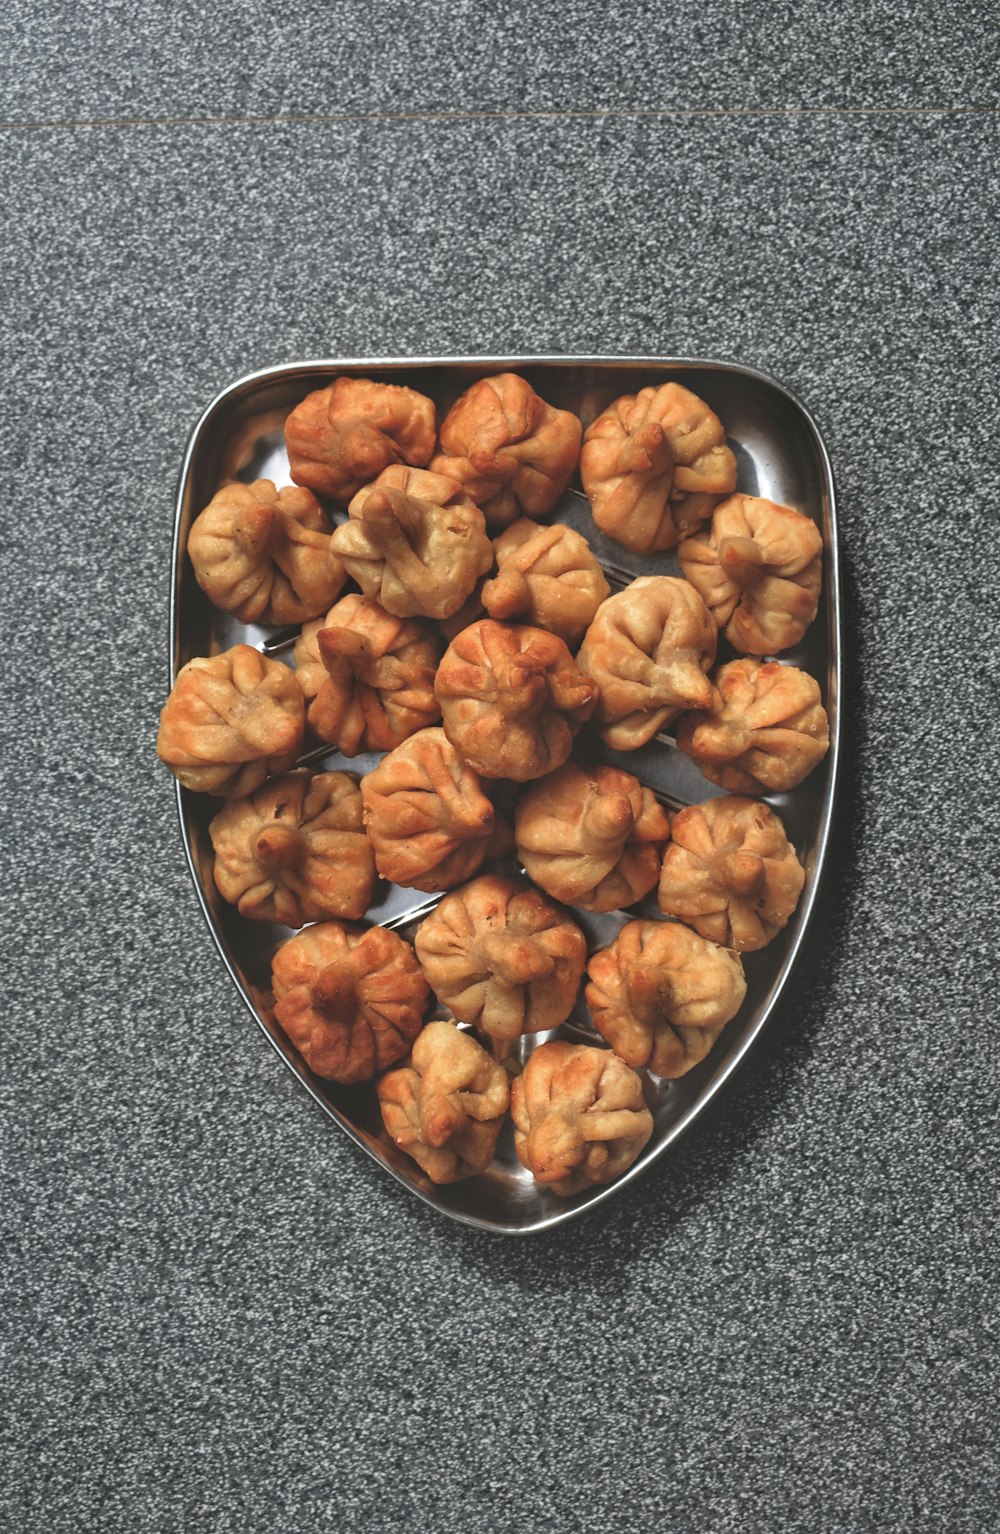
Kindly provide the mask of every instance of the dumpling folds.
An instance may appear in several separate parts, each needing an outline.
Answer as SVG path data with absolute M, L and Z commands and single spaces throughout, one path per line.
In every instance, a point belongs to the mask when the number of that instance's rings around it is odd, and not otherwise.
M 288 416 L 284 430 L 292 480 L 345 506 L 364 484 L 369 483 L 391 464 L 400 462 L 421 467 L 428 465 L 435 445 L 436 415 L 432 400 L 407 387 L 358 378 L 342 376 L 326 387 L 309 394 Z
M 458 1020 L 473 1024 L 494 1038 L 506 1040 L 561 1025 L 573 1010 L 586 958 L 586 938 L 567 913 L 528 884 L 486 874 L 446 896 L 418 930 L 414 943 L 423 971 L 433 991 Z
M 552 510 L 565 488 L 579 459 L 582 425 L 575 415 L 547 404 L 524 379 L 510 372 L 477 381 L 454 403 L 441 426 L 440 449 L 430 465 L 434 471 L 460 481 L 483 512 L 490 530 L 499 531 L 521 516 L 542 517 Z
M 267 776 L 289 770 L 300 753 L 304 737 L 304 700 L 293 671 L 247 645 L 238 645 L 215 656 L 193 659 L 182 668 L 161 714 L 157 743 L 158 755 L 186 788 L 230 798 L 243 797 L 257 788 Z
M 742 965 L 736 954 L 706 941 L 680 923 L 636 921 L 625 925 L 612 945 L 591 957 L 586 999 L 598 1031 L 625 1062 L 635 1068 L 646 1068 L 670 1080 L 682 1076 L 707 1055 L 724 1026 L 737 1013 L 747 990 Z
M 350 503 L 349 520 L 333 533 L 332 547 L 363 591 L 396 617 L 423 616 L 439 620 L 451 617 L 469 600 L 480 577 L 492 567 L 493 555 L 482 513 L 458 483 L 442 475 L 395 464 L 384 471 L 373 484 L 360 490 Z
M 616 1054 L 594 1047 L 552 1040 L 533 1052 L 522 1075 L 512 1083 L 511 1105 L 515 1128 L 515 1147 L 520 1160 L 536 1179 L 560 1196 L 571 1196 L 588 1187 L 612 1182 L 630 1167 L 652 1135 L 653 1119 L 644 1099 L 641 1079 Z
M 557 635 L 571 648 L 575 648 L 610 589 L 602 571 L 583 536 L 564 525 L 542 526 L 522 517 L 493 541 L 499 573 L 483 585 L 482 602 L 490 617 L 500 620 L 519 620 Z
M 261 479 L 249 484 L 234 482 L 222 487 L 192 524 L 187 547 L 197 581 L 214 605 L 246 623 L 292 625 L 314 618 L 333 602 L 346 581 L 344 566 L 331 549 L 332 523 L 311 492 L 293 485 L 277 490 L 271 480 Z
M 403 1058 L 420 1029 L 430 995 L 411 945 L 381 926 L 364 930 L 337 922 L 328 922 L 307 928 L 281 945 L 274 957 L 272 974 L 275 1018 L 315 1074 L 347 1084 L 365 1080 Z
M 332 918 L 358 920 L 370 906 L 375 878 L 374 856 L 362 824 L 362 802 L 356 779 L 342 772 L 314 774 L 302 769 L 270 780 L 245 799 L 230 801 L 211 822 L 210 833 L 215 854 L 214 879 L 224 899 L 237 906 L 242 917 L 295 927 Z
M 475 1039 L 448 1021 L 432 1021 L 417 1036 L 409 1061 L 381 1077 L 376 1087 L 386 1131 L 397 1147 L 416 1161 L 434 1184 L 448 1184 L 483 1172 L 494 1157 L 497 1139 L 509 1104 L 508 1074 Z
M 677 746 L 696 761 L 707 778 L 731 792 L 753 794 L 787 791 L 802 782 L 824 757 L 829 747 L 829 727 L 817 680 L 797 668 L 779 663 L 742 659 L 723 665 L 713 677 L 717 695 L 710 710 L 684 714 L 676 730 Z

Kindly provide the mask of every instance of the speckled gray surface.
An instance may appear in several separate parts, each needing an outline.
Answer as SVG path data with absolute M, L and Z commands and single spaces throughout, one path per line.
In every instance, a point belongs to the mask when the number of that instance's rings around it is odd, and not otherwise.
M 7 122 L 93 118 L 504 111 L 759 110 L 763 108 L 996 107 L 1000 25 L 995 2 L 916 7 L 901 0 L 756 4 L 754 0 L 676 0 L 668 5 L 647 0 L 568 0 L 557 7 L 479 0 L 349 0 L 279 8 L 265 0 L 224 0 L 207 8 L 198 0 L 13 0 L 0 24 L 0 97 Z
M 3 443 L 8 485 L 3 732 L 6 998 L 2 1114 L 4 1530 L 312 1531 L 669 1529 L 673 1531 L 984 1531 L 998 1521 L 993 1435 L 997 1066 L 995 1028 L 998 549 L 996 422 L 998 169 L 995 119 L 869 117 L 739 121 L 342 125 L 46 131 L 7 134 Z M 244 1014 L 197 915 L 153 738 L 166 677 L 168 551 L 174 482 L 186 433 L 206 399 L 241 371 L 299 355 L 476 351 L 704 353 L 767 368 L 802 395 L 824 428 L 839 481 L 848 613 L 846 770 L 835 857 L 811 941 L 786 1003 L 746 1067 L 674 1153 L 621 1199 L 551 1236 L 511 1245 L 446 1224 L 389 1181 L 323 1120 Z M 127 38 L 80 95 L 81 49 L 66 48 L 65 79 L 39 54 L 19 111 L 118 112 Z

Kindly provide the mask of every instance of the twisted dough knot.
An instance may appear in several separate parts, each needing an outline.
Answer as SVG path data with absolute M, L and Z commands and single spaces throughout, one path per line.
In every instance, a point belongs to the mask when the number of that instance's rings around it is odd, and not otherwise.
M 416 1039 L 409 1062 L 380 1079 L 377 1088 L 384 1124 L 397 1147 L 416 1160 L 435 1184 L 449 1183 L 482 1172 L 493 1158 L 496 1142 L 509 1102 L 508 1078 L 502 1066 L 493 1061 L 478 1042 L 448 1021 L 428 1023 Z

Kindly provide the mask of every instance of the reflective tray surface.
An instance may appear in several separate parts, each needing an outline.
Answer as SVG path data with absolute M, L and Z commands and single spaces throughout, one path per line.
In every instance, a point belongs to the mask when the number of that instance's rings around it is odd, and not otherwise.
M 220 801 L 176 788 L 182 837 L 200 903 L 217 947 L 244 1002 L 275 1049 L 332 1120 L 415 1195 L 462 1223 L 506 1234 L 528 1234 L 577 1216 L 636 1178 L 684 1132 L 744 1057 L 777 1004 L 812 914 L 829 837 L 839 757 L 840 619 L 834 488 L 830 463 L 818 429 L 801 403 L 776 381 L 759 372 L 724 363 L 692 360 L 553 357 L 318 361 L 274 367 L 238 380 L 211 402 L 194 430 L 184 459 L 177 500 L 171 603 L 171 683 L 185 662 L 244 641 L 290 661 L 294 632 L 246 626 L 213 608 L 198 586 L 185 552 L 189 525 L 226 478 L 289 480 L 282 427 L 284 417 L 307 393 L 346 373 L 407 384 L 435 399 L 440 417 L 475 378 L 501 371 L 518 371 L 551 403 L 579 414 L 587 426 L 616 396 L 673 378 L 704 398 L 721 418 L 738 462 L 738 490 L 794 506 L 817 521 L 825 538 L 824 586 L 819 612 L 803 643 L 779 657 L 817 676 L 830 720 L 831 746 L 825 761 L 792 793 L 764 797 L 778 811 L 806 869 L 805 891 L 790 925 L 763 952 L 744 955 L 748 986 L 745 1002 L 706 1060 L 676 1083 L 642 1073 L 655 1127 L 647 1147 L 622 1179 L 566 1200 L 539 1186 L 516 1159 L 510 1123 L 501 1134 L 496 1160 L 485 1174 L 438 1189 L 385 1136 L 371 1083 L 347 1088 L 314 1076 L 272 1018 L 269 993 L 271 956 L 291 930 L 242 919 L 215 891 L 208 825 Z M 574 755 L 613 762 L 640 777 L 671 809 L 721 794 L 664 734 L 639 751 L 615 755 L 585 731 Z M 635 555 L 598 533 L 576 479 L 549 520 L 571 524 L 588 539 L 614 590 L 640 574 L 680 574 L 674 554 Z M 419 922 L 441 897 L 382 883 L 366 919 L 391 926 L 411 940 Z M 659 917 L 654 897 L 627 912 L 596 916 L 570 908 L 594 948 L 605 946 L 624 922 L 637 915 Z M 304 762 L 364 774 L 376 764 L 377 756 L 346 758 L 314 743 Z M 556 1034 L 600 1045 L 581 999 L 570 1022 Z M 520 1040 L 523 1058 L 529 1052 L 552 1033 Z M 719 663 L 734 653 L 720 641 Z

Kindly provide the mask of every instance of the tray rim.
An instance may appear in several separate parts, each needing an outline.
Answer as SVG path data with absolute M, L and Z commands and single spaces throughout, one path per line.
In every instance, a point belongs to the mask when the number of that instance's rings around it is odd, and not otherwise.
M 841 729 L 843 699 L 842 624 L 836 486 L 830 455 L 815 417 L 798 395 L 766 370 L 715 358 L 546 353 L 542 354 L 314 358 L 256 369 L 237 378 L 220 390 L 203 409 L 188 437 L 175 492 L 169 608 L 169 682 L 172 689 L 178 669 L 181 531 L 188 482 L 203 432 L 220 408 L 256 386 L 307 372 L 322 374 L 341 370 L 417 368 L 486 367 L 504 370 L 544 366 L 613 368 L 700 369 L 749 378 L 772 389 L 798 412 L 812 437 L 824 478 L 830 534 L 825 589 L 835 641 L 829 661 L 826 706 L 833 700 L 828 763 L 829 780 L 818 827 L 813 878 L 797 913 L 800 921 L 777 982 L 751 1031 L 695 1103 L 673 1124 L 651 1153 L 642 1155 L 616 1180 L 591 1192 L 586 1202 L 569 1204 L 526 1225 L 509 1226 L 440 1204 L 390 1164 L 374 1156 L 353 1124 L 301 1073 L 293 1047 L 266 1025 L 225 950 L 201 886 L 185 816 L 185 794 L 179 782 L 174 783 L 174 795 L 183 849 L 198 903 L 216 949 L 233 984 L 264 1037 L 313 1100 L 367 1156 L 438 1215 L 494 1236 L 531 1237 L 584 1215 L 638 1177 L 674 1145 L 726 1086 L 761 1034 L 779 1004 L 807 936 L 826 869 L 830 835 L 840 793 Z

